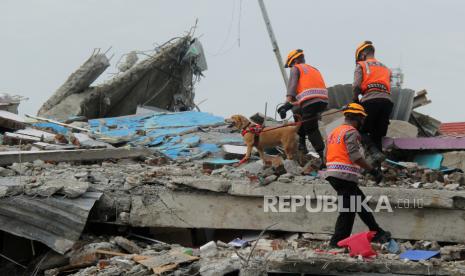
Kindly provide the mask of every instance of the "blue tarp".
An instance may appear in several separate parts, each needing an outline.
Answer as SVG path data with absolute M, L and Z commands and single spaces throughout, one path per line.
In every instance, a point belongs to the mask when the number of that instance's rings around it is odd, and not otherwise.
M 128 142 L 130 145 L 151 147 L 156 149 L 172 159 L 191 157 L 196 158 L 211 155 L 216 158 L 221 151 L 220 145 L 227 143 L 243 143 L 242 137 L 230 137 L 218 136 L 218 141 L 212 138 L 207 139 L 209 143 L 202 142 L 201 137 L 194 134 L 199 128 L 215 126 L 224 124 L 224 118 L 203 112 L 188 111 L 186 112 L 164 113 L 157 113 L 141 115 L 134 115 L 110 118 L 93 119 L 88 122 L 92 133 L 115 139 L 115 141 Z M 35 123 L 35 127 L 52 129 L 55 133 L 68 134 L 69 130 L 65 127 L 52 123 Z
M 67 135 L 68 133 L 68 129 L 65 127 L 58 125 L 54 123 L 44 122 L 40 122 L 42 123 L 33 123 L 32 125 L 37 128 L 40 129 L 50 129 L 54 132 L 60 134 Z
M 201 156 L 207 153 L 215 153 L 220 151 L 219 145 L 213 144 L 207 144 L 201 143 L 200 137 L 191 134 L 201 127 L 205 127 L 219 125 L 224 123 L 224 118 L 207 113 L 201 112 L 187 111 L 189 112 L 165 113 L 155 113 L 152 115 L 116 117 L 90 120 L 89 123 L 90 127 L 93 132 L 98 132 L 105 136 L 115 138 L 128 139 L 131 145 L 141 145 L 155 148 L 165 154 L 170 158 L 175 159 L 180 157 Z

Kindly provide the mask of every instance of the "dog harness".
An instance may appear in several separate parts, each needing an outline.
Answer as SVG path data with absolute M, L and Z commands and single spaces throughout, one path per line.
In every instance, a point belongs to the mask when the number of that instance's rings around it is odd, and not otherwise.
M 259 140 L 259 136 L 261 133 L 263 129 L 263 126 L 258 124 L 257 124 L 250 126 L 250 123 L 249 126 L 248 126 L 242 130 L 241 135 L 244 136 L 248 133 L 250 133 L 254 134 L 254 146 L 258 145 Z

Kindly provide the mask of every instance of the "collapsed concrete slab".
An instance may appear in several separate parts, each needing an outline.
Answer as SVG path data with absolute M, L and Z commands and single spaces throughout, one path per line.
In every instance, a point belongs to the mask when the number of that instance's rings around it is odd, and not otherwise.
M 31 162 L 36 160 L 62 162 L 63 161 L 92 161 L 109 159 L 134 158 L 153 155 L 149 149 L 143 148 L 114 148 L 112 149 L 100 149 L 78 150 L 59 150 L 37 151 L 20 151 L 0 152 L 0 166 L 9 165 L 18 162 Z
M 195 109 L 194 98 L 194 75 L 200 76 L 202 70 L 206 70 L 206 62 L 203 66 L 204 57 L 200 42 L 196 39 L 192 39 L 189 35 L 176 39 L 172 40 L 155 49 L 153 54 L 149 54 L 148 58 L 137 63 L 123 72 L 118 73 L 115 77 L 98 86 L 90 86 L 89 82 L 81 81 L 81 76 L 72 76 L 40 110 L 39 115 L 65 120 L 72 116 L 83 116 L 87 118 L 99 118 L 135 114 L 138 105 L 152 106 L 172 111 L 183 111 Z M 69 84 L 80 83 L 76 88 L 71 89 Z M 86 88 L 84 84 L 88 84 Z
M 38 115 L 44 115 L 48 114 L 48 111 L 68 96 L 74 94 L 82 92 L 90 86 L 110 65 L 109 60 L 105 54 L 97 53 L 90 56 L 75 72 L 70 75 L 66 81 L 41 107 L 38 112 Z
M 395 120 L 391 120 L 388 128 L 387 137 L 396 138 L 413 138 L 417 137 L 418 133 L 418 128 L 415 126 L 405 121 Z
M 295 232 L 332 233 L 338 212 L 321 212 L 314 205 L 312 211 L 308 211 L 306 207 L 297 208 L 294 213 L 290 208 L 290 195 L 312 196 L 317 195 L 325 196 L 331 190 L 309 184 L 303 186 L 298 190 L 290 189 L 281 194 L 279 190 L 271 191 L 266 191 L 266 186 L 261 192 L 275 196 L 281 196 L 281 198 L 270 197 L 264 198 L 259 191 L 253 196 L 244 196 L 207 192 L 160 190 L 151 196 L 147 194 L 143 196 L 132 196 L 130 216 L 129 222 L 132 226 L 143 227 L 209 228 L 218 229 L 240 229 L 261 230 L 273 224 L 279 223 L 271 229 Z M 419 200 L 423 197 L 413 191 L 407 196 L 402 196 L 404 191 L 396 191 L 392 188 L 390 199 L 397 204 L 393 205 L 393 212 L 382 211 L 376 214 L 377 219 L 382 227 L 390 230 L 395 238 L 405 239 L 465 242 L 465 210 L 463 193 L 457 194 L 433 194 L 428 199 L 425 191 L 424 205 Z M 284 200 L 279 202 L 288 208 L 281 212 L 274 212 L 271 207 L 266 211 L 266 204 L 271 202 L 267 200 Z M 373 188 L 365 191 L 369 195 L 376 197 L 386 194 L 383 188 Z M 364 225 L 357 220 L 354 231 L 366 230 Z M 286 184 L 279 183 L 278 185 L 286 189 Z M 407 208 L 416 205 L 416 208 Z M 241 193 L 236 189 L 236 194 Z M 312 205 L 317 202 L 312 200 Z M 275 203 L 274 208 L 279 208 Z

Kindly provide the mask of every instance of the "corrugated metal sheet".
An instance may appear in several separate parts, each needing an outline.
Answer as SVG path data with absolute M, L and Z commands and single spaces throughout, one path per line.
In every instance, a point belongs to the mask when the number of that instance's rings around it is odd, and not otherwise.
M 393 111 L 391 114 L 391 119 L 407 121 L 409 120 L 412 110 L 415 91 L 410 89 L 403 89 L 393 88 L 391 92 L 394 104 Z M 353 97 L 352 86 L 351 84 L 346 84 L 344 85 L 336 85 L 328 88 L 329 98 L 329 108 L 340 108 L 345 105 L 351 102 Z
M 459 135 L 465 135 L 465 122 L 455 122 L 453 123 L 442 123 L 439 129 L 439 132 L 444 135 L 454 136 Z
M 0 199 L 0 229 L 9 233 L 29 239 L 39 241 L 45 244 L 54 250 L 62 254 L 69 250 L 80 237 L 82 231 L 86 223 L 88 215 L 95 202 L 99 199 L 102 193 L 92 192 L 87 192 L 78 198 L 74 199 L 59 197 L 40 198 L 23 195 L 9 197 Z

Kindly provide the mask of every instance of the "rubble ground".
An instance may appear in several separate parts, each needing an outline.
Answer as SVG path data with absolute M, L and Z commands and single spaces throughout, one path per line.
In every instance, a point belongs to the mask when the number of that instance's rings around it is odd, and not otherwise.
M 291 262 L 298 267 L 303 266 L 300 271 L 312 274 L 341 272 L 349 265 L 356 271 L 379 273 L 386 269 L 394 273 L 414 275 L 422 275 L 426 271 L 436 275 L 462 275 L 465 271 L 465 263 L 463 259 L 465 252 L 465 245 L 452 245 L 441 247 L 438 243 L 426 241 L 417 241 L 413 244 L 409 241 L 400 242 L 400 248 L 401 252 L 411 249 L 426 250 L 440 250 L 440 257 L 418 262 L 399 259 L 399 255 L 391 253 L 387 250 L 385 245 L 372 244 L 378 254 L 368 260 L 350 257 L 348 253 L 340 250 L 328 249 L 328 243 L 329 235 L 317 235 L 309 233 L 281 234 L 277 233 L 271 233 L 251 241 L 247 247 L 234 247 L 225 241 L 212 241 L 198 248 L 184 247 L 180 245 L 149 242 L 141 240 L 130 240 L 121 236 L 113 237 L 105 237 L 85 236 L 77 247 L 67 254 L 69 258 L 69 265 L 46 270 L 45 275 L 57 275 L 65 271 L 71 275 L 151 275 L 155 274 L 172 275 L 223 275 L 240 270 L 242 275 L 266 275 L 267 271 L 286 272 L 285 263 Z M 259 274 L 249 274 L 253 271 Z M 384 269 L 380 268 L 383 263 Z
M 324 201 L 336 193 L 324 178 L 316 153 L 300 154 L 296 161 L 283 160 L 278 148 L 270 149 L 264 162 L 253 156 L 247 164 L 238 165 L 246 150 L 240 133 L 228 127 L 223 117 L 200 111 L 194 100 L 194 86 L 207 66 L 201 43 L 189 33 L 185 36 L 171 40 L 147 54 L 145 59 L 139 61 L 139 51 L 131 51 L 117 67 L 121 71 L 100 85 L 92 85 L 110 64 L 106 55 L 96 50 L 40 108 L 38 116 L 16 114 L 19 98 L 0 95 L 4 110 L 0 110 L 0 273 L 15 275 L 26 271 L 33 275 L 134 275 L 224 275 L 228 273 L 243 275 L 265 275 L 269 273 L 287 273 L 324 275 L 354 273 L 400 275 L 465 275 L 465 139 L 441 127 L 440 122 L 413 109 L 430 103 L 424 90 L 393 88 L 394 111 L 384 146 L 388 158 L 382 163 L 383 181 L 377 185 L 369 175 L 360 178 L 361 189 L 370 197 L 369 205 L 385 195 L 390 203 L 421 199 L 421 205 L 413 208 L 397 205 L 394 213 L 377 213 L 377 220 L 391 230 L 400 247 L 394 252 L 388 244 L 371 244 L 377 254 L 374 258 L 350 257 L 346 250 L 328 249 L 328 236 L 333 230 L 336 213 L 310 212 L 264 212 L 266 197 L 314 196 L 313 202 Z M 322 115 L 321 131 L 324 137 L 344 120 L 338 110 L 352 98 L 351 84 L 329 87 L 330 109 Z M 424 250 L 440 253 L 434 257 L 416 262 L 399 256 L 409 250 Z M 161 229 L 171 233 L 171 244 L 158 240 Z M 257 114 L 268 126 L 283 123 Z M 229 232 L 228 238 L 215 238 L 220 230 Z M 246 230 L 262 233 L 249 235 L 233 232 Z M 179 228 L 191 233 L 187 238 L 178 233 Z M 354 232 L 360 230 L 356 222 Z

